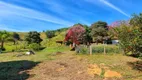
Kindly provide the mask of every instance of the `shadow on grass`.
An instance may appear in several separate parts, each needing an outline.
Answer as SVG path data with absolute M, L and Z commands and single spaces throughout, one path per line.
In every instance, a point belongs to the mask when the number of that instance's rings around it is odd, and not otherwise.
M 142 61 L 137 61 L 135 62 L 128 62 L 128 65 L 134 69 L 140 71 L 142 71 Z
M 26 60 L 22 60 L 20 61 L 12 61 L 4 62 L 0 62 L 0 80 L 23 80 L 27 79 L 30 75 L 24 70 L 26 70 L 30 69 L 37 65 L 39 62 L 35 62 Z

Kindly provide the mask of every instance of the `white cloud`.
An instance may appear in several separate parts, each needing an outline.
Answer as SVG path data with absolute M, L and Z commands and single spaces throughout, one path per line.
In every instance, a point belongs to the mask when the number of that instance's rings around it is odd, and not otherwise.
M 28 18 L 40 20 L 50 22 L 57 24 L 62 24 L 60 25 L 68 26 L 74 24 L 72 22 L 66 21 L 57 17 L 50 15 L 46 13 L 44 13 L 37 11 L 27 8 L 22 7 L 7 3 L 3 2 L 0 1 L 0 15 L 4 17 L 5 16 L 6 17 L 12 14 L 12 15 L 16 15 L 26 17 Z
M 67 6 L 63 5 L 60 3 L 53 0 L 49 1 L 43 0 L 41 1 L 40 2 L 47 5 L 44 5 L 50 10 L 53 12 L 54 12 L 62 16 L 67 16 L 67 18 L 69 18 L 71 20 L 80 22 L 84 23 L 82 22 L 85 22 L 85 24 L 90 22 L 83 20 L 85 18 L 80 15 L 81 14 L 83 13 L 89 15 L 95 15 L 91 12 L 87 11 L 83 9 L 79 9 L 79 10 L 75 7 Z M 73 2 L 75 4 L 80 5 L 82 4 L 80 4 Z M 84 6 L 83 4 L 82 6 Z
M 123 11 L 119 8 L 109 2 L 105 0 L 100 0 L 101 2 L 115 10 L 128 17 L 130 17 L 130 15 L 129 15 Z
M 0 25 L 0 30 L 2 30 L 13 31 L 20 32 L 18 31 L 23 32 L 25 31 L 23 31 L 11 28 L 5 27 L 7 26 Z

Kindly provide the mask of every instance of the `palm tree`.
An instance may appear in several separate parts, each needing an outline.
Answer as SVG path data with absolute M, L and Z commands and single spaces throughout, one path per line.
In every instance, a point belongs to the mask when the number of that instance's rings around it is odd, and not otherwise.
M 6 31 L 0 31 L 0 37 L 1 45 L 1 49 L 5 48 L 4 47 L 4 43 L 6 39 L 7 40 L 10 36 L 10 33 Z

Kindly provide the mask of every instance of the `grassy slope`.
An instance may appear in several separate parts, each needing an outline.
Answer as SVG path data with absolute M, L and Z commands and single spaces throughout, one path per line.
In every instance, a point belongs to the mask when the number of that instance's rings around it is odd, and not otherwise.
M 28 32 L 18 32 L 18 34 L 19 34 L 21 39 L 24 39 Z M 40 36 L 42 39 L 46 39 L 46 36 L 44 32 L 42 32 L 41 31 Z

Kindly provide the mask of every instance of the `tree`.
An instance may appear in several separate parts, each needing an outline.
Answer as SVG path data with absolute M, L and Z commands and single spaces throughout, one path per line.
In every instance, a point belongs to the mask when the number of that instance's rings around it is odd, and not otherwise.
M 14 43 L 15 46 L 16 41 L 20 40 L 20 37 L 18 33 L 14 32 L 13 32 L 12 36 Z
M 132 25 L 136 27 L 136 26 L 140 28 L 142 31 L 142 13 L 138 14 L 140 15 L 135 14 L 131 15 L 133 16 L 130 21 L 130 25 Z
M 139 23 L 142 19 L 136 19 L 135 15 L 134 17 L 132 17 L 130 21 L 131 21 L 130 24 L 124 24 L 124 22 L 122 22 L 122 24 L 118 27 L 112 28 L 110 31 L 111 35 L 112 35 L 118 38 L 119 40 L 120 47 L 122 48 L 125 54 L 130 53 L 131 53 L 131 55 L 135 57 L 139 57 L 142 56 L 142 45 L 141 47 L 142 43 L 142 34 L 141 30 L 142 31 L 141 27 L 141 23 Z M 139 17 L 142 15 L 136 15 Z M 134 19 L 135 21 L 133 21 Z M 134 22 L 134 24 L 132 23 Z
M 40 38 L 40 33 L 39 33 L 36 31 L 30 31 L 26 37 L 25 36 L 25 40 L 29 43 L 28 44 L 34 43 L 41 44 L 39 43 L 43 40 Z
M 5 40 L 6 40 L 11 36 L 9 32 L 5 31 L 0 31 L 0 37 L 1 45 L 1 49 L 4 49 L 4 44 Z
M 93 23 L 91 26 L 91 28 L 97 28 L 101 27 L 107 29 L 107 23 L 102 21 L 100 21 Z
M 48 39 L 55 37 L 55 31 L 50 30 L 52 31 L 47 30 L 46 33 L 47 38 L 50 38 Z
M 107 23 L 105 22 L 99 21 L 91 25 L 91 30 L 92 28 L 91 34 L 95 41 L 101 41 L 108 36 L 107 32 L 108 30 Z
M 70 30 L 69 28 L 65 37 L 65 41 L 67 41 L 72 40 L 70 41 L 76 44 L 82 43 L 84 36 L 83 36 L 85 33 L 85 27 L 84 29 L 83 25 L 79 24 L 75 24 L 75 25 L 70 28 Z
M 92 41 L 91 32 L 91 28 L 86 25 L 83 25 L 84 29 L 85 27 L 85 32 L 83 36 L 84 36 L 83 41 L 85 44 L 90 44 Z

